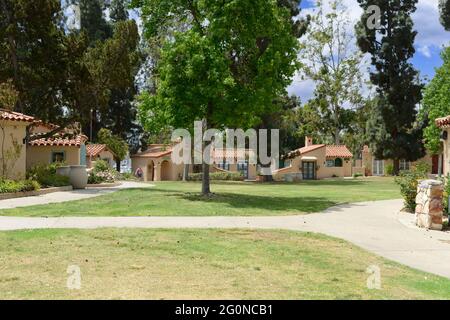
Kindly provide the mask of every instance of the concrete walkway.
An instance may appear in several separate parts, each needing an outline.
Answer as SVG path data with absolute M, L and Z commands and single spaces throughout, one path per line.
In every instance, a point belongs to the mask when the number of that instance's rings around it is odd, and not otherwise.
M 149 217 L 91 218 L 85 217 L 81 218 L 38 218 L 0 217 L 0 230 L 40 229 L 45 228 L 72 228 L 91 229 L 107 227 L 142 228 L 241 228 L 264 229 L 282 229 L 309 232 L 317 232 L 344 239 L 378 255 L 418 269 L 450 278 L 450 233 L 446 232 L 427 231 L 414 227 L 412 223 L 413 215 L 399 212 L 402 207 L 402 200 L 390 200 L 388 201 L 368 202 L 334 207 L 322 213 L 303 216 L 253 217 Z
M 37 205 L 42 205 L 54 203 L 58 203 L 79 200 L 91 198 L 115 192 L 122 189 L 144 188 L 151 187 L 153 185 L 137 182 L 127 182 L 122 183 L 120 186 L 109 188 L 90 188 L 82 190 L 78 190 L 58 192 L 37 196 L 0 200 L 0 209 L 7 209 Z

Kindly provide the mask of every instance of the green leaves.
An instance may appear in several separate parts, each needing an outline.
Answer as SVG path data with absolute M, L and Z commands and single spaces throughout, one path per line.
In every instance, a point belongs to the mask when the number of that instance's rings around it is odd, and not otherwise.
M 297 41 L 293 34 L 289 9 L 280 6 L 273 0 L 184 1 L 178 0 L 148 0 L 141 2 L 146 36 L 150 39 L 161 36 L 165 37 L 158 68 L 157 90 L 155 95 L 145 94 L 140 97 L 140 119 L 149 131 L 161 128 L 162 123 L 166 126 L 190 128 L 195 120 L 206 118 L 209 124 L 216 127 L 251 127 L 259 122 L 259 116 L 273 107 L 273 99 L 283 93 L 296 69 Z M 166 33 L 175 19 L 185 24 L 183 28 Z
M 432 153 L 440 153 L 440 136 L 441 130 L 435 125 L 435 120 L 440 117 L 444 117 L 450 114 L 450 47 L 447 47 L 441 54 L 443 61 L 443 65 L 437 69 L 434 77 L 426 87 L 423 93 L 423 108 L 421 109 L 420 116 L 423 121 L 428 120 L 428 125 L 424 130 L 424 137 L 426 142 L 426 146 Z
M 101 129 L 98 134 L 98 139 L 99 143 L 106 144 L 111 151 L 115 154 L 116 158 L 116 160 L 123 160 L 126 156 L 128 152 L 128 146 L 126 142 L 118 136 L 112 134 L 109 130 L 105 129 Z

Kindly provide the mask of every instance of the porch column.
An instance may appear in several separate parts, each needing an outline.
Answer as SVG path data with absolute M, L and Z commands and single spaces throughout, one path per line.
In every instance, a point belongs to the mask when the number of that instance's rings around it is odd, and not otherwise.
M 154 177 L 154 181 L 161 181 L 161 163 L 159 162 L 155 162 L 154 165 L 154 172 L 155 176 Z

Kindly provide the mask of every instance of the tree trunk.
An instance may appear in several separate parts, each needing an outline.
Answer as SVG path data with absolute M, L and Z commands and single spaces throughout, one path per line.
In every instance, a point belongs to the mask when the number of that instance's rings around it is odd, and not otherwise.
M 202 194 L 206 196 L 207 196 L 211 193 L 210 188 L 210 176 L 209 172 L 210 168 L 210 165 L 204 162 L 202 166 Z
M 183 175 L 183 180 L 184 182 L 188 181 L 189 176 L 189 172 L 190 166 L 189 164 L 184 164 Z
M 116 159 L 116 168 L 117 172 L 119 172 L 120 174 L 121 168 L 121 161 L 118 159 Z
M 335 145 L 340 145 L 340 129 L 336 127 L 335 130 Z
M 210 176 L 209 172 L 210 168 L 210 165 L 205 162 L 205 159 L 203 159 L 202 170 L 202 195 L 207 196 L 211 193 L 210 188 Z M 203 119 L 203 134 L 205 133 L 208 128 L 208 121 L 205 117 L 205 119 Z M 204 140 L 202 143 L 202 151 L 203 153 L 205 149 L 207 144 Z
M 400 160 L 398 159 L 394 159 L 393 162 L 393 173 L 396 177 L 399 173 L 400 169 Z

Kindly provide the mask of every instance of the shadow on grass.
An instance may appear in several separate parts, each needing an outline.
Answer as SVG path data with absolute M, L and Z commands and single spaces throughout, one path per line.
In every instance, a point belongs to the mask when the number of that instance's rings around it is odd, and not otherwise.
M 262 183 L 250 181 L 211 181 L 211 186 L 218 185 L 236 185 L 245 187 L 246 186 L 256 186 L 264 188 L 264 187 L 277 186 L 309 186 L 360 186 L 365 185 L 376 182 L 384 182 L 380 179 L 379 181 L 375 179 L 368 180 L 348 179 L 332 179 L 328 180 L 315 180 L 295 182 L 268 182 Z M 199 185 L 200 187 L 201 182 L 195 181 L 189 181 L 187 182 L 179 182 L 185 185 Z M 160 185 L 164 186 L 165 182 L 159 182 Z M 169 184 L 172 182 L 166 182 Z
M 198 204 L 200 208 L 201 204 L 217 204 L 220 208 L 222 204 L 225 211 L 227 207 L 229 207 L 238 209 L 279 211 L 294 212 L 303 212 L 307 213 L 312 212 L 319 212 L 339 204 L 324 197 L 313 197 L 309 196 L 295 197 L 265 196 L 246 194 L 242 194 L 222 192 L 208 196 L 204 196 L 198 193 L 186 192 L 172 192 L 168 191 L 167 198 L 175 198 L 174 201 L 181 200 L 187 201 Z

